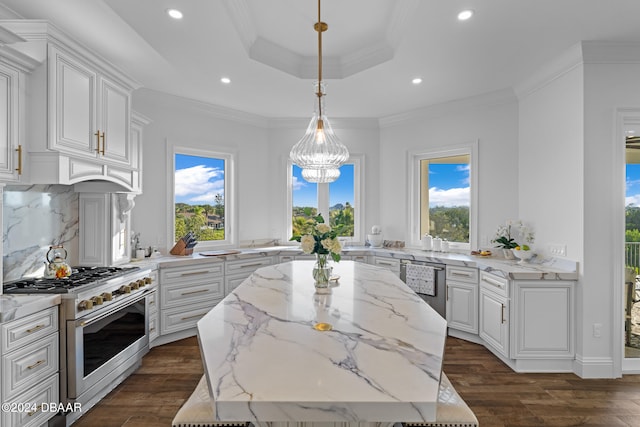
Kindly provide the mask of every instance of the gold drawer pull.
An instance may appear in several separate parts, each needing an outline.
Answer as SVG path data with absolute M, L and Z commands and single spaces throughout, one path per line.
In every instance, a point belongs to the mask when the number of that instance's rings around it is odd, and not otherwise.
M 182 296 L 194 294 L 201 293 L 205 293 L 209 291 L 208 289 L 203 289 L 201 290 L 192 291 L 188 292 L 184 292 L 181 294 Z
M 150 328 L 149 331 L 150 333 L 154 331 L 156 328 L 154 327 L 152 328 Z
M 205 315 L 203 314 L 197 314 L 199 315 L 195 315 L 186 317 L 182 317 L 181 320 L 183 321 L 192 319 L 196 318 L 200 318 Z
M 42 404 L 39 404 L 33 411 L 29 411 L 27 414 L 28 416 L 32 416 L 38 412 L 42 409 Z
M 18 166 L 15 170 L 17 171 L 18 175 L 22 175 L 22 167 L 23 169 L 22 162 L 22 146 L 20 143 L 17 148 L 14 150 L 17 152 L 18 158 Z
M 25 331 L 28 333 L 32 333 L 37 331 L 45 327 L 47 325 L 41 324 L 39 324 L 32 328 Z
M 45 360 L 38 360 L 35 364 L 28 366 L 27 365 L 27 369 L 33 369 L 38 366 L 41 365 L 47 361 Z
M 255 264 L 250 264 L 238 266 L 241 268 L 247 268 L 254 267 L 258 267 L 264 265 L 261 263 L 253 263 Z
M 204 271 L 199 271 L 183 273 L 182 272 L 181 276 L 190 276 L 195 275 L 206 274 L 210 272 L 207 270 Z

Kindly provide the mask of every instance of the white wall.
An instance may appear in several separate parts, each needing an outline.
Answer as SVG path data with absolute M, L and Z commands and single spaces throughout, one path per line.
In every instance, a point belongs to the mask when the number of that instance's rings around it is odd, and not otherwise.
M 615 227 L 623 214 L 624 194 L 618 189 L 623 187 L 623 164 L 615 158 L 616 144 L 624 144 L 616 138 L 616 108 L 640 106 L 640 44 L 608 44 L 585 42 L 569 50 L 564 61 L 556 61 L 557 72 L 547 74 L 547 80 L 520 96 L 520 163 L 519 208 L 521 216 L 528 217 L 534 222 L 538 233 L 537 245 L 544 247 L 550 243 L 567 244 L 567 258 L 578 261 L 580 274 L 576 294 L 576 310 L 577 330 L 575 372 L 584 377 L 606 377 L 620 375 L 623 292 L 622 272 L 616 271 L 623 261 L 613 258 L 612 253 L 622 253 L 615 247 L 623 241 L 622 231 Z M 594 324 L 602 325 L 602 337 L 594 337 Z
M 498 225 L 518 216 L 518 106 L 513 91 L 501 91 L 465 100 L 422 110 L 406 115 L 386 119 L 382 121 L 380 135 L 381 143 L 380 156 L 381 160 L 380 183 L 380 223 L 390 239 L 405 240 L 407 227 L 407 153 L 412 150 L 443 147 L 479 140 L 478 179 L 478 235 L 480 243 L 493 239 Z
M 170 219 L 171 190 L 167 185 L 172 171 L 168 170 L 166 158 L 174 145 L 193 148 L 217 150 L 231 149 L 237 153 L 236 169 L 238 181 L 238 238 L 240 242 L 276 238 L 286 242 L 290 237 L 285 229 L 285 208 L 287 175 L 285 165 L 291 148 L 302 136 L 310 119 L 280 120 L 269 121 L 265 118 L 220 108 L 177 97 L 143 89 L 134 93 L 134 109 L 153 120 L 144 130 L 143 151 L 143 194 L 136 198 L 132 218 L 132 230 L 141 233 L 142 246 L 157 245 L 164 253 L 172 244 L 166 237 Z M 336 133 L 351 152 L 365 155 L 365 222 L 369 227 L 378 221 L 378 208 L 379 141 L 377 120 L 357 119 L 331 120 Z
M 265 131 L 266 120 L 248 114 L 218 109 L 212 106 L 157 92 L 142 89 L 135 92 L 133 99 L 133 109 L 153 120 L 144 130 L 143 153 L 143 193 L 136 198 L 132 218 L 132 230 L 141 233 L 142 246 L 156 245 L 164 252 L 171 248 L 172 242 L 169 233 L 169 210 L 173 204 L 171 200 L 172 190 L 166 186 L 173 171 L 167 169 L 167 158 L 172 152 L 172 146 L 184 146 L 192 148 L 214 150 L 232 150 L 237 152 L 236 172 L 237 180 L 237 206 L 239 226 L 239 239 L 268 237 L 269 226 L 265 227 L 263 216 L 273 190 L 270 184 L 268 137 Z
M 624 313 L 620 311 L 623 294 L 623 280 L 613 280 L 620 271 L 614 271 L 620 261 L 611 257 L 617 243 L 613 236 L 620 238 L 621 231 L 614 228 L 618 214 L 623 212 L 620 208 L 625 200 L 615 196 L 619 193 L 613 190 L 623 185 L 621 170 L 624 165 L 617 163 L 614 158 L 614 144 L 624 144 L 623 140 L 616 140 L 615 109 L 623 107 L 640 107 L 640 44 L 606 46 L 589 44 L 584 46 L 585 54 L 585 140 L 584 185 L 585 193 L 583 290 L 584 294 L 582 303 L 584 309 L 583 324 L 584 354 L 595 361 L 612 356 L 613 336 L 622 336 L 622 329 L 619 324 Z M 593 323 L 602 323 L 605 334 L 600 338 L 593 337 L 592 328 Z M 614 307 L 618 307 L 618 315 L 614 315 Z M 619 295 L 620 299 L 613 300 L 614 295 Z M 598 60 L 605 56 L 606 61 Z

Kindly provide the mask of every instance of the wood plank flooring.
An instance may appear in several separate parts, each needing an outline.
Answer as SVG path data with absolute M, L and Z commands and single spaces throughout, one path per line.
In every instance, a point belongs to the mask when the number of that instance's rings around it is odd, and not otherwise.
M 572 374 L 519 374 L 512 371 L 482 346 L 449 337 L 446 346 L 444 369 L 456 389 L 475 413 L 482 427 L 599 426 L 640 426 L 640 375 L 631 375 L 618 379 L 582 379 Z M 75 423 L 76 427 L 169 427 L 174 415 L 195 387 L 203 371 L 197 338 L 190 338 L 170 344 L 153 348 L 143 361 L 142 367 Z

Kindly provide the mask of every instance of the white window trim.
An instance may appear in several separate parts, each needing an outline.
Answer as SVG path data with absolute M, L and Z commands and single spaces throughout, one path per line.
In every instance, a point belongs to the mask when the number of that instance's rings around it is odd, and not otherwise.
M 407 198 L 408 202 L 407 235 L 407 243 L 409 247 L 421 248 L 420 230 L 420 161 L 424 159 L 447 157 L 459 155 L 470 155 L 470 194 L 469 243 L 450 242 L 450 250 L 457 251 L 465 251 L 477 247 L 478 219 L 478 140 L 453 146 L 407 151 Z
M 189 147 L 177 146 L 173 146 L 171 156 L 168 156 L 168 171 L 170 171 L 168 178 L 168 188 L 170 192 L 168 218 L 168 235 L 172 247 L 175 243 L 174 237 L 175 235 L 175 158 L 176 154 L 180 154 L 203 157 L 209 157 L 221 159 L 225 160 L 225 168 L 224 172 L 225 182 L 224 192 L 225 214 L 225 239 L 221 240 L 198 242 L 193 251 L 206 250 L 225 247 L 233 247 L 237 246 L 237 226 L 238 220 L 236 206 L 235 185 L 236 181 L 235 168 L 235 163 L 236 153 L 233 151 L 218 151 L 197 149 Z
M 365 240 L 364 227 L 364 196 L 365 192 L 364 183 L 364 155 L 351 153 L 348 161 L 344 163 L 354 165 L 354 208 L 355 212 L 354 221 L 354 235 L 352 238 L 342 237 L 340 239 L 345 245 L 363 245 Z M 293 165 L 290 159 L 287 159 L 287 194 L 286 201 L 287 203 L 284 228 L 286 236 L 283 237 L 283 242 L 288 242 L 292 234 L 292 210 L 293 206 L 292 193 L 293 182 L 292 175 L 292 169 Z M 318 195 L 317 193 L 319 211 L 327 218 L 329 213 L 324 211 L 322 208 L 329 208 L 329 184 L 318 184 Z

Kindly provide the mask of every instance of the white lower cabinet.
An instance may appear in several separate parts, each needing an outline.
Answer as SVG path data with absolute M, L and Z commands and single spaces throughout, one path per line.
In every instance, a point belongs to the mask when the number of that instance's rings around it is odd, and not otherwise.
M 273 257 L 264 257 L 260 258 L 253 258 L 241 260 L 225 261 L 225 296 L 238 286 L 257 269 L 266 266 L 272 265 L 274 261 Z
M 374 265 L 388 269 L 400 277 L 400 260 L 398 259 L 385 257 L 375 256 L 373 258 L 373 265 Z
M 59 403 L 59 352 L 58 307 L 56 306 L 1 325 L 1 362 L 0 367 L 2 382 L 0 393 L 0 400 L 12 410 L 4 411 L 0 414 L 0 426 L 12 427 L 41 426 L 56 414 L 42 408 L 43 403 Z
M 160 269 L 160 334 L 163 335 L 193 328 L 199 319 L 224 298 L 224 262 L 214 262 L 203 265 L 164 268 Z
M 513 324 L 512 357 L 516 359 L 573 359 L 575 353 L 574 344 L 574 281 L 525 281 L 515 280 L 513 284 Z
M 475 268 L 452 266 L 446 266 L 446 315 L 448 327 L 478 335 L 478 270 Z
M 158 292 L 156 286 L 156 290 L 147 295 L 147 309 L 149 320 L 149 339 L 150 347 L 153 347 L 153 343 L 155 339 L 159 337 L 160 331 Z M 153 270 L 150 275 L 151 278 L 154 283 L 158 284 L 158 274 L 157 270 Z
M 479 335 L 492 350 L 507 358 L 510 358 L 509 348 L 510 330 L 509 313 L 509 293 L 508 280 L 481 271 L 480 280 L 479 319 Z

